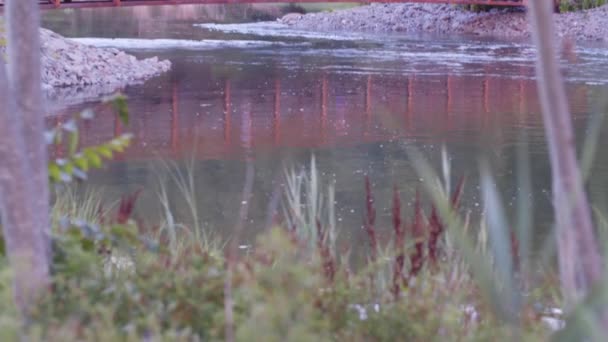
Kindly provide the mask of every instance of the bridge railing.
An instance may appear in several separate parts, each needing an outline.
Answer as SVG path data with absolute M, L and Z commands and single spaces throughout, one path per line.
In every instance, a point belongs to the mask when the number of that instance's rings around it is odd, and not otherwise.
M 41 0 L 39 2 L 42 9 L 77 8 L 111 7 L 130 6 L 172 5 L 197 4 L 247 3 L 290 3 L 294 2 L 303 3 L 334 2 L 391 3 L 438 3 L 447 4 L 470 5 L 510 6 L 525 6 L 528 0 Z M 0 12 L 6 1 L 7 0 L 0 0 Z

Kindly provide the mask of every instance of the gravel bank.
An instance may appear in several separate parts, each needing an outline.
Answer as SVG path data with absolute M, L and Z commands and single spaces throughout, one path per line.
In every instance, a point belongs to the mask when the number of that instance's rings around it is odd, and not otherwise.
M 322 31 L 331 30 L 364 31 L 383 32 L 432 33 L 449 34 L 453 33 L 513 39 L 528 38 L 530 34 L 528 21 L 523 10 L 505 9 L 495 9 L 489 12 L 479 13 L 464 10 L 456 6 L 441 4 L 374 4 L 341 11 L 317 13 L 303 15 L 295 14 L 288 14 L 279 20 L 296 28 Z M 577 41 L 608 41 L 608 4 L 602 7 L 580 12 L 561 14 L 555 14 L 558 36 L 570 38 Z
M 100 48 L 84 45 L 70 40 L 43 28 L 41 32 L 42 50 L 42 81 L 45 86 L 54 88 L 63 87 L 79 87 L 97 85 L 109 85 L 116 84 L 117 86 L 135 83 L 160 74 L 169 70 L 171 66 L 170 61 L 159 61 L 157 57 L 139 60 L 133 56 L 112 48 Z
M 41 50 L 42 78 L 43 88 L 51 102 L 66 102 L 76 101 L 80 98 L 89 98 L 110 93 L 121 87 L 128 85 L 140 83 L 147 79 L 170 70 L 171 65 L 170 61 L 160 61 L 156 57 L 139 60 L 133 56 L 113 48 L 100 48 L 89 46 L 72 41 L 46 29 L 41 29 Z M 0 53 L 4 52 L 4 48 L 0 47 Z M 3 38 L 0 31 L 0 42 Z

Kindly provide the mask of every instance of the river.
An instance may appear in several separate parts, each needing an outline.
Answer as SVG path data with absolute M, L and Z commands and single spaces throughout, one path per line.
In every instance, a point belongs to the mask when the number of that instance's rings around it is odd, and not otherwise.
M 507 210 L 515 210 L 517 193 L 516 162 L 523 132 L 527 135 L 533 185 L 527 196 L 533 196 L 535 223 L 541 236 L 551 227 L 550 170 L 534 76 L 534 50 L 529 44 L 467 37 L 445 37 L 361 34 L 349 32 L 319 33 L 292 30 L 275 23 L 252 23 L 253 19 L 265 17 L 258 11 L 241 6 L 187 6 L 171 8 L 102 9 L 45 13 L 43 26 L 92 45 L 119 47 L 140 57 L 155 56 L 172 61 L 173 70 L 146 83 L 121 89 L 129 98 L 131 124 L 123 128 L 109 110 L 99 109 L 98 99 L 61 106 L 50 115 L 48 124 L 56 124 L 85 107 L 97 110 L 96 120 L 81 127 L 84 145 L 104 142 L 120 132 L 131 132 L 136 136 L 131 147 L 103 170 L 92 172 L 87 183 L 110 199 L 143 188 L 136 215 L 150 226 L 157 224 L 161 210 L 158 197 L 159 181 L 169 176 L 163 165 L 174 162 L 183 172 L 192 160 L 200 225 L 229 237 L 237 221 L 247 160 L 256 167 L 244 242 L 248 244 L 267 223 L 269 202 L 281 184 L 285 166 L 306 166 L 314 154 L 324 182 L 335 182 L 339 234 L 355 246 L 363 243 L 364 175 L 371 178 L 378 212 L 378 228 L 383 239 L 389 238 L 392 186 L 398 185 L 409 217 L 414 195 L 424 177 L 416 174 L 405 148 L 414 146 L 439 169 L 442 146 L 446 146 L 451 160 L 453 184 L 461 176 L 467 177 L 462 206 L 477 214 L 481 211 L 478 182 L 479 161 L 484 158 L 490 161 Z M 579 147 L 587 134 L 589 118 L 598 113 L 608 92 L 608 47 L 585 45 L 564 58 L 568 92 Z M 596 205 L 602 207 L 608 182 L 608 161 L 601 148 L 608 137 L 602 133 L 589 188 Z M 191 225 L 186 204 L 178 189 L 171 188 L 168 195 L 177 220 Z

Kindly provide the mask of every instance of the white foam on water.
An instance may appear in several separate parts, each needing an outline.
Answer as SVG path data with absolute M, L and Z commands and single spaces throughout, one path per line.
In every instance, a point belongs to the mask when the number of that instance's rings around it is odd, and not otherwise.
M 226 48 L 237 48 L 241 49 L 270 47 L 279 46 L 283 47 L 298 46 L 307 46 L 310 44 L 304 43 L 291 43 L 256 40 L 192 40 L 170 39 L 149 39 L 113 38 L 73 38 L 70 40 L 83 44 L 97 47 L 125 49 L 130 50 L 160 50 L 171 49 L 194 50 L 208 50 Z
M 293 51 L 290 53 L 295 54 L 315 56 L 323 56 L 343 58 L 355 58 L 365 60 L 394 61 L 405 61 L 409 63 L 432 62 L 444 65 L 470 63 L 506 62 L 509 63 L 531 63 L 534 61 L 533 57 L 525 54 L 500 55 L 485 51 L 483 52 L 467 53 L 449 49 L 433 51 L 419 51 L 403 49 L 399 50 L 384 49 L 335 48 L 337 49 L 312 49 Z
M 233 24 L 215 24 L 211 23 L 195 24 L 194 26 L 213 31 L 218 31 L 228 33 L 233 33 L 272 37 L 296 38 L 315 39 L 342 41 L 350 41 L 363 39 L 365 37 L 360 34 L 341 32 L 339 34 L 295 29 L 279 22 L 259 22 L 255 23 Z
M 228 33 L 238 33 L 256 36 L 249 40 L 243 39 L 222 40 L 218 39 L 192 40 L 179 39 L 77 38 L 71 40 L 85 44 L 100 47 L 110 47 L 131 50 L 167 50 L 171 49 L 192 50 L 208 50 L 228 48 L 241 49 L 257 49 L 255 53 L 261 56 L 273 55 L 283 67 L 290 69 L 302 67 L 300 60 L 292 56 L 335 57 L 339 66 L 342 62 L 354 60 L 372 63 L 371 71 L 360 65 L 340 69 L 333 65 L 324 67 L 344 73 L 356 73 L 363 72 L 386 73 L 393 72 L 399 74 L 406 72 L 432 73 L 443 72 L 447 69 L 454 73 L 472 75 L 479 71 L 471 69 L 476 65 L 485 65 L 499 63 L 512 66 L 534 66 L 535 50 L 532 46 L 503 43 L 494 44 L 467 42 L 460 43 L 430 42 L 423 44 L 417 41 L 381 39 L 356 34 L 315 32 L 293 29 L 286 25 L 276 22 L 262 22 L 242 24 L 196 24 L 197 27 Z M 570 81 L 604 86 L 607 82 L 602 74 L 595 71 L 608 68 L 608 48 L 576 48 L 578 61 L 572 69 L 564 63 L 567 69 L 571 71 L 566 78 Z M 319 44 L 318 40 L 329 40 L 344 41 L 367 40 L 372 43 L 364 47 L 344 42 L 333 48 L 328 48 L 326 44 Z M 400 62 L 399 66 L 374 65 L 378 62 Z M 260 60 L 250 60 L 248 64 L 265 64 L 265 57 Z M 228 63 L 243 63 L 240 61 L 224 61 Z

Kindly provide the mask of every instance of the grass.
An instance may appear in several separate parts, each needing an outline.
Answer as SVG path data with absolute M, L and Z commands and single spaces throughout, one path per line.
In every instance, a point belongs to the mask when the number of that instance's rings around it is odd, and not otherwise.
M 600 7 L 606 4 L 606 0 L 559 0 L 555 3 L 560 12 L 568 12 L 584 10 Z M 466 9 L 477 12 L 483 11 L 487 11 L 493 8 L 496 8 L 496 6 L 481 5 L 464 5 Z
M 368 263 L 354 266 L 334 248 L 339 237 L 333 216 L 335 203 L 333 187 L 320 178 L 313 158 L 309 167 L 296 171 L 292 168 L 285 172 L 284 222 L 261 234 L 250 253 L 238 255 L 231 272 L 231 292 L 234 300 L 232 329 L 236 340 L 256 339 L 269 341 L 318 340 L 390 341 L 395 340 L 511 340 L 516 336 L 525 340 L 547 339 L 552 332 L 543 321 L 546 317 L 543 308 L 558 307 L 559 300 L 552 272 L 522 281 L 514 240 L 508 238 L 496 193 L 488 184 L 493 182 L 485 172 L 484 199 L 487 209 L 485 223 L 473 224 L 457 200 L 465 182 L 457 180 L 450 191 L 450 170 L 447 156 L 442 167 L 443 180 L 428 183 L 413 200 L 415 209 L 406 215 L 397 186 L 392 197 L 393 239 L 385 243 L 375 240 L 375 207 L 378 203 L 370 179 L 362 179 L 362 202 L 366 209 L 365 228 L 369 238 Z M 54 206 L 55 228 L 53 291 L 43 300 L 27 332 L 29 339 L 55 341 L 88 340 L 225 340 L 224 281 L 227 271 L 226 261 L 217 245 L 202 243 L 188 226 L 174 221 L 166 189 L 175 186 L 194 203 L 195 194 L 187 170 L 179 172 L 166 163 L 168 173 L 159 186 L 159 199 L 165 212 L 163 224 L 146 232 L 131 216 L 137 196 L 130 195 L 108 205 L 102 205 L 100 192 L 88 192 L 78 198 L 72 190 L 59 192 Z M 6 300 L 0 315 L 5 337 L 17 332 L 16 317 Z M 10 296 L 7 275 L 0 284 L 0 296 Z M 422 158 L 417 164 L 420 171 L 433 172 Z M 120 259 L 129 259 L 126 267 L 116 265 Z M 69 225 L 61 221 L 62 216 L 69 218 Z M 205 232 L 206 239 L 211 239 L 213 233 Z
M 158 174 L 158 196 L 161 205 L 163 218 L 160 223 L 159 233 L 168 239 L 172 251 L 175 250 L 187 240 L 193 241 L 198 244 L 203 249 L 209 251 L 217 251 L 221 249 L 221 245 L 218 240 L 210 237 L 206 229 L 201 223 L 201 219 L 198 210 L 198 200 L 195 185 L 194 160 L 190 160 L 187 164 L 185 168 L 180 168 L 177 164 L 170 162 L 161 162 L 160 172 Z M 172 206 L 169 200 L 168 191 L 169 188 L 177 189 L 180 196 L 186 205 L 186 210 L 190 217 L 189 224 L 175 222 L 175 216 L 172 211 Z
M 82 194 L 77 193 L 77 189 L 73 186 L 61 186 L 56 189 L 55 198 L 53 202 L 51 218 L 54 226 L 59 225 L 61 220 L 65 218 L 69 218 L 73 220 L 78 220 L 94 224 L 100 224 L 103 217 L 104 217 L 118 205 L 118 201 L 111 203 L 104 203 L 102 199 L 105 197 L 101 191 L 87 190 Z
M 606 4 L 606 0 L 560 0 L 558 5 L 561 12 L 566 12 L 584 10 L 590 9 L 602 6 Z

